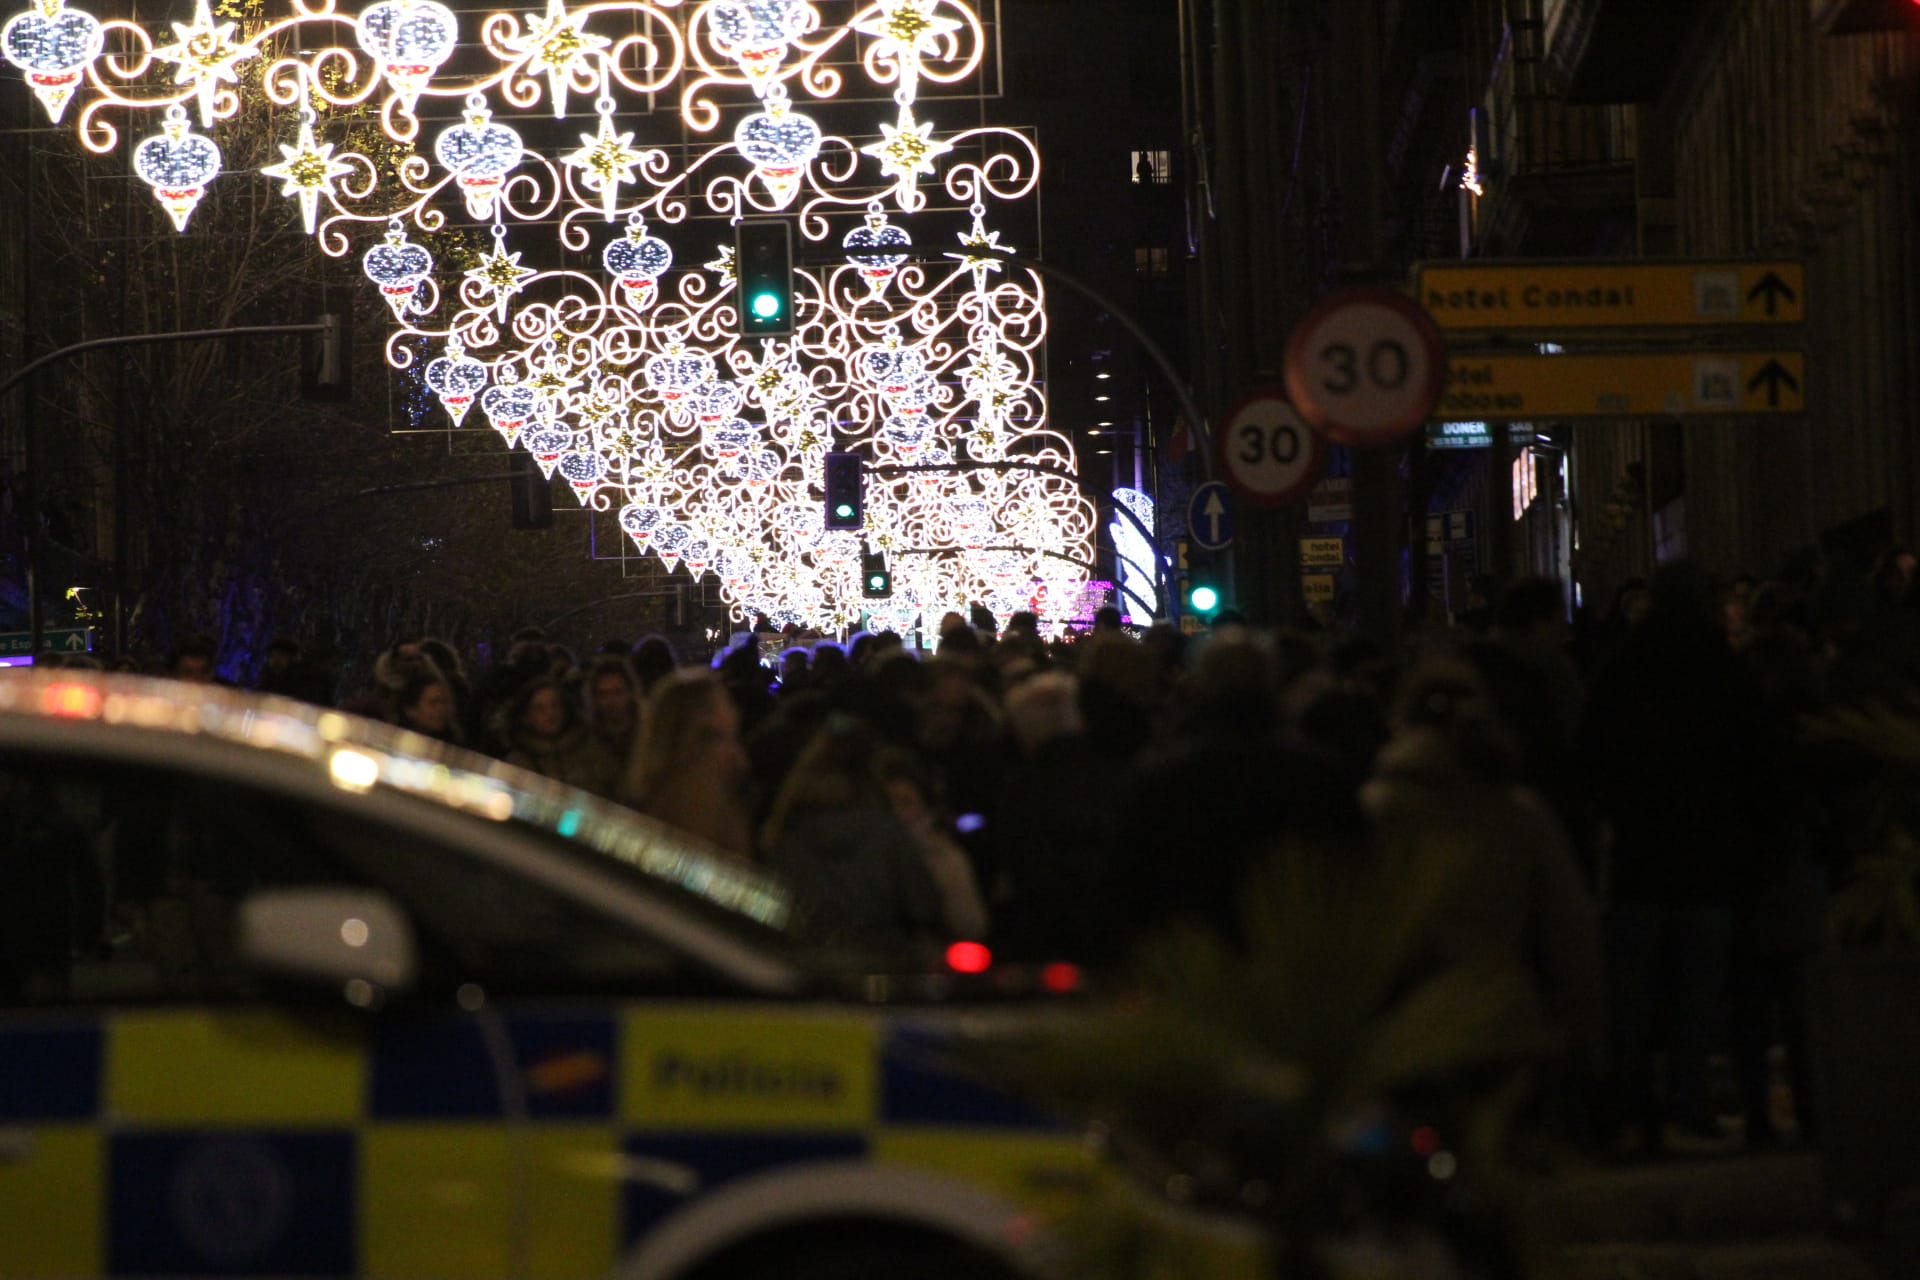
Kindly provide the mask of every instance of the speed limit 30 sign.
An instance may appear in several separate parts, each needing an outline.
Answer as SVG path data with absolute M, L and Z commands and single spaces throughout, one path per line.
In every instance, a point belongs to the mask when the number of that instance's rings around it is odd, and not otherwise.
M 1318 478 L 1324 461 L 1324 444 L 1296 411 L 1283 390 L 1277 387 L 1259 390 L 1241 400 L 1226 416 L 1220 436 L 1221 474 L 1244 501 L 1255 506 L 1282 507 L 1307 493 Z
M 1444 339 L 1430 316 L 1413 300 L 1390 290 L 1364 287 L 1337 291 L 1314 306 L 1290 335 L 1286 353 L 1285 380 L 1288 392 L 1303 418 L 1333 442 L 1356 447 L 1383 446 L 1409 434 L 1425 424 L 1444 388 L 1447 370 Z

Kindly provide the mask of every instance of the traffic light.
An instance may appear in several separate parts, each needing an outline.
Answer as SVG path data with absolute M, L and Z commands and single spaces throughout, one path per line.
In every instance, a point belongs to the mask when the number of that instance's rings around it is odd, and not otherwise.
M 735 264 L 740 335 L 744 337 L 780 337 L 792 334 L 794 313 L 791 225 L 786 219 L 758 219 L 742 221 L 735 226 Z
M 870 599 L 886 599 L 892 596 L 892 580 L 884 553 L 868 551 L 863 554 L 862 580 L 864 597 Z
M 825 455 L 824 481 L 825 497 L 824 527 L 829 530 L 857 530 L 863 527 L 863 467 L 860 455 L 844 452 L 831 452 Z
M 350 403 L 352 399 L 350 313 L 323 313 L 315 319 L 321 327 L 318 332 L 305 335 L 301 375 L 301 396 L 306 400 L 327 403 Z
M 511 467 L 512 527 L 518 530 L 534 530 L 550 528 L 553 523 L 553 504 L 550 479 L 542 473 L 531 455 L 522 448 L 510 453 Z
M 1185 597 L 1187 611 L 1192 615 L 1209 623 L 1224 605 L 1224 598 L 1214 578 L 1208 574 L 1195 574 L 1187 583 Z

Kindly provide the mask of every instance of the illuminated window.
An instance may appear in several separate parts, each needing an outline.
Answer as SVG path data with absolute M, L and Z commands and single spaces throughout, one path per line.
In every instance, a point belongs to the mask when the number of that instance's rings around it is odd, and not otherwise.
M 1135 150 L 1130 152 L 1132 180 L 1137 185 L 1165 185 L 1170 183 L 1172 178 L 1170 152 L 1166 150 Z
M 1136 274 L 1149 276 L 1164 277 L 1169 273 L 1169 250 L 1159 247 L 1143 247 L 1135 249 L 1135 266 Z

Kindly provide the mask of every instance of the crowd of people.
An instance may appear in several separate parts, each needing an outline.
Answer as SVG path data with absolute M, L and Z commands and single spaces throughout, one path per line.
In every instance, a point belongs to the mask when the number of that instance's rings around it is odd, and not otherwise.
M 1529 580 L 1496 594 L 1461 627 L 1415 633 L 1403 652 L 1329 632 L 1255 632 L 1226 616 L 1203 638 L 1162 627 L 1130 633 L 1111 609 L 1072 642 L 1043 640 L 1030 614 L 997 631 L 949 614 L 927 654 L 891 634 L 857 634 L 848 642 L 792 636 L 773 662 L 750 635 L 707 664 L 681 665 L 666 640 L 611 641 L 586 660 L 535 632 L 521 633 L 502 660 L 482 670 L 434 638 L 395 643 L 339 704 L 614 799 L 781 874 L 823 942 L 912 948 L 978 938 L 1006 958 L 1120 965 L 1140 939 L 1173 920 L 1197 919 L 1232 934 L 1244 876 L 1283 842 L 1458 861 L 1434 945 L 1463 954 L 1492 951 L 1524 963 L 1568 1048 L 1569 1075 L 1587 1087 L 1583 1136 L 1624 1147 L 1769 1141 L 1786 1119 L 1811 1132 L 1799 973 L 1821 942 L 1826 899 L 1860 840 L 1862 768 L 1809 740 L 1805 719 L 1833 701 L 1898 700 L 1920 689 L 1920 627 L 1911 556 L 1894 556 L 1875 580 L 1876 606 L 1830 627 L 1804 595 L 1776 584 L 1715 583 L 1684 562 L 1622 589 L 1604 626 L 1574 639 L 1561 583 Z M 257 683 L 267 691 L 333 701 L 291 644 L 275 646 Z M 174 675 L 209 676 L 216 656 L 200 644 L 174 656 Z M 1769 1058 L 1785 1046 L 1793 1106 L 1783 1109 Z

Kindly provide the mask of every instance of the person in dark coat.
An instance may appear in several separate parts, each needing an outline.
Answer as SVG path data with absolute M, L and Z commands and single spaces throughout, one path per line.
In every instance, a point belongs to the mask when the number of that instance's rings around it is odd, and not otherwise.
M 1710 585 L 1697 568 L 1684 562 L 1666 565 L 1651 582 L 1652 610 L 1594 682 L 1580 743 L 1599 811 L 1612 828 L 1611 901 L 1605 932 L 1612 985 L 1611 1058 L 1622 1139 L 1684 1147 L 1725 1141 L 1709 1092 L 1708 1059 L 1721 1041 L 1734 909 L 1763 831 L 1775 760 L 1760 688 L 1735 656 L 1713 611 Z M 1664 1099 L 1655 1094 L 1655 1030 L 1665 1026 L 1668 1066 Z

